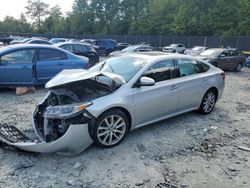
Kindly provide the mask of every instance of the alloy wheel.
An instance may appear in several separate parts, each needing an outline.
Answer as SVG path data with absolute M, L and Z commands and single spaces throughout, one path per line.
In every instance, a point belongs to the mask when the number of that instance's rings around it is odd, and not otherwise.
M 99 141 L 104 145 L 109 146 L 114 145 L 120 141 L 125 135 L 126 131 L 126 126 L 127 126 L 125 121 L 121 116 L 117 115 L 111 115 L 107 117 L 99 124 L 99 125 L 97 129 L 97 136 Z
M 216 101 L 216 97 L 214 93 L 215 92 L 210 91 L 212 92 L 208 92 L 204 98 L 202 105 L 203 110 L 206 114 L 207 113 L 211 112 L 214 107 Z

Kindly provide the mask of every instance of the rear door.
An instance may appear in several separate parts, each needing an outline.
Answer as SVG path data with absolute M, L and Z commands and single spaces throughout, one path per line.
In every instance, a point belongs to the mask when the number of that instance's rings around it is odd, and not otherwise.
M 231 61 L 230 65 L 230 69 L 235 69 L 237 67 L 238 63 L 240 63 L 241 62 L 243 66 L 244 64 L 244 62 L 242 62 L 242 59 L 239 52 L 234 50 L 230 50 Z
M 0 65 L 0 85 L 3 86 L 11 86 L 34 85 L 35 82 L 34 75 L 33 63 L 36 50 L 34 49 L 25 49 L 23 50 L 13 51 L 1 56 Z
M 218 63 L 218 67 L 225 70 L 230 69 L 230 68 L 232 64 L 232 60 L 231 55 L 229 50 L 226 50 L 222 52 L 219 57 Z
M 176 73 L 173 60 L 164 60 L 153 65 L 142 75 L 148 77 L 149 77 L 155 80 L 155 86 L 143 86 L 139 88 L 134 88 L 135 109 L 136 123 L 139 127 L 153 121 L 158 120 L 169 115 L 176 113 L 179 97 L 178 89 L 175 84 L 174 78 L 176 77 Z
M 181 112 L 195 108 L 199 106 L 206 91 L 208 86 L 209 80 L 209 78 L 205 72 L 207 71 L 203 66 L 203 65 L 192 59 L 176 59 L 179 71 L 178 85 L 180 94 L 179 106 L 178 107 L 178 112 Z
M 67 58 L 67 55 L 61 51 L 55 49 L 43 48 L 41 49 L 39 49 L 38 56 L 36 63 L 36 75 L 37 79 L 40 84 L 46 83 L 48 81 L 57 74 L 63 70 L 71 67 L 70 63 Z

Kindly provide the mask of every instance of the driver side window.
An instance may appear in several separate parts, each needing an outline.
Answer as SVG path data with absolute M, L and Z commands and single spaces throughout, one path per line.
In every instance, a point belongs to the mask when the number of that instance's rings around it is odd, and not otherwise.
M 151 66 L 144 74 L 144 76 L 151 78 L 155 80 L 155 82 L 159 82 L 164 81 L 171 79 L 175 77 L 175 72 L 173 60 L 166 60 L 159 62 Z

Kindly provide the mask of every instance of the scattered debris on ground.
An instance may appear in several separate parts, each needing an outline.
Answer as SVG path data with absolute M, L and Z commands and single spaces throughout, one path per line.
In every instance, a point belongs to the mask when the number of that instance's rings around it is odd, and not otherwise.
M 212 187 L 250 187 L 250 108 L 249 94 L 250 90 L 250 69 L 244 68 L 242 73 L 227 72 L 225 92 L 222 99 L 217 102 L 214 112 L 206 116 L 193 112 L 163 121 L 143 128 L 130 133 L 121 145 L 110 149 L 103 149 L 92 146 L 81 154 L 72 158 L 55 155 L 37 154 L 22 152 L 7 147 L 0 143 L 0 187 L 88 187 L 92 188 L 107 187 L 120 187 L 125 188 L 132 187 L 165 188 Z M 0 89 L 0 122 L 16 126 L 30 135 L 32 133 L 31 114 L 37 102 L 43 98 L 47 91 L 43 89 L 37 89 L 35 93 L 29 93 L 17 97 L 12 90 Z

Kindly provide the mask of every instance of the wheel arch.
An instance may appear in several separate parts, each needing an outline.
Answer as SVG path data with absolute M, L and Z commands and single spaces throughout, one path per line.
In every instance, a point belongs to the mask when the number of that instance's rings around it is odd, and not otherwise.
M 121 111 L 125 114 L 128 119 L 129 123 L 129 129 L 128 130 L 130 131 L 132 123 L 132 117 L 130 113 L 126 108 L 120 106 L 117 106 L 110 108 L 106 110 L 101 114 L 98 116 L 100 116 L 104 113 L 111 110 L 116 110 L 116 109 Z
M 216 96 L 216 101 L 217 101 L 219 93 L 218 89 L 214 86 L 212 87 L 210 87 L 206 92 L 206 94 L 209 90 L 213 90 L 215 92 Z

